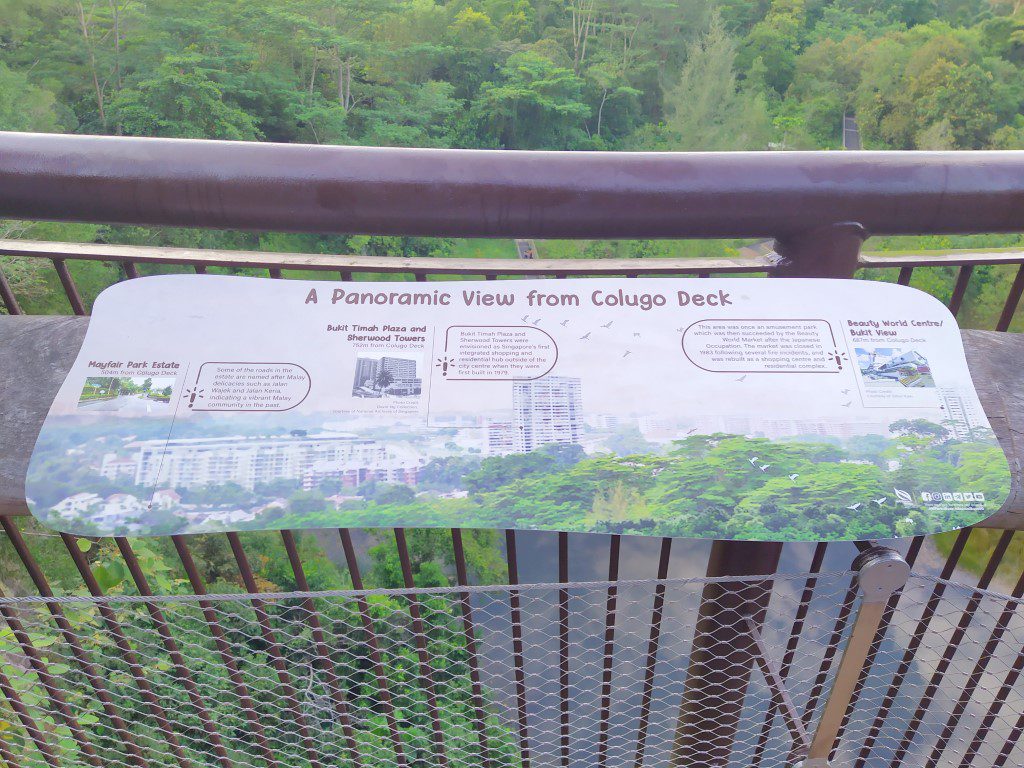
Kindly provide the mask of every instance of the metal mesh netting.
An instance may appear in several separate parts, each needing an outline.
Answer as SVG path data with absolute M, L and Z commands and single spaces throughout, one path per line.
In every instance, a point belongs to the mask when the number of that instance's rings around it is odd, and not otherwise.
M 12 766 L 525 766 L 787 765 L 799 759 L 805 738 L 812 737 L 860 601 L 849 573 L 774 575 L 771 580 L 701 579 L 264 595 L 80 598 L 9 598 L 1 600 L 0 756 Z M 979 765 L 1019 764 L 1023 754 L 1012 751 L 1024 688 L 1015 684 L 1024 660 L 1024 616 L 1016 599 L 912 575 L 874 653 L 834 755 L 842 765 Z

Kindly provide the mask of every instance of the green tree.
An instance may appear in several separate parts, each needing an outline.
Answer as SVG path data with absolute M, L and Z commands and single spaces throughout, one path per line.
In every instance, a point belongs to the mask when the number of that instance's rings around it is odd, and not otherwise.
M 642 454 L 655 452 L 656 446 L 645 439 L 637 427 L 633 425 L 619 428 L 607 439 L 606 443 L 611 451 L 621 456 L 626 456 L 632 454 Z
M 583 138 L 583 122 L 590 114 L 590 109 L 582 98 L 583 81 L 570 69 L 556 65 L 551 59 L 530 50 L 512 55 L 500 69 L 497 80 L 484 82 L 470 110 L 479 127 L 481 145 L 513 149 L 571 149 Z
M 445 33 L 446 51 L 446 68 L 450 71 L 456 95 L 460 98 L 472 98 L 484 81 L 493 76 L 495 67 L 500 57 L 499 44 L 499 31 L 488 14 L 471 6 L 466 6 L 456 12 Z
M 0 256 L 0 269 L 8 281 L 15 296 L 21 302 L 31 302 L 43 300 L 49 293 L 50 288 L 47 282 L 48 271 L 46 261 L 39 259 Z M 15 237 L 30 229 L 27 223 L 8 221 L 0 221 L 0 239 Z M 6 307 L 0 301 L 0 313 L 6 313 Z
M 61 122 L 58 118 L 58 107 L 55 95 L 51 92 L 33 84 L 25 74 L 10 69 L 4 62 L 0 60 L 0 130 L 9 131 L 33 131 L 52 132 L 61 130 Z
M 300 490 L 292 494 L 288 501 L 288 507 L 289 511 L 295 514 L 302 514 L 316 512 L 324 509 L 327 505 L 326 501 L 322 493 L 316 490 Z
M 738 67 L 748 71 L 758 59 L 764 68 L 764 82 L 780 95 L 784 93 L 792 81 L 800 46 L 804 19 L 804 0 L 773 0 L 765 19 L 753 27 L 744 41 L 737 60 Z
M 946 427 L 924 419 L 902 419 L 891 423 L 889 427 L 890 432 L 899 435 L 910 436 L 924 440 L 930 443 L 936 443 L 948 437 L 948 431 Z
M 377 485 L 373 498 L 374 502 L 380 505 L 396 505 L 407 504 L 415 500 L 415 491 L 410 486 L 394 484 Z
M 511 482 L 529 475 L 543 473 L 551 470 L 557 463 L 554 457 L 538 453 L 514 454 L 484 459 L 479 469 L 465 476 L 465 486 L 469 491 L 478 492 L 494 490 Z
M 738 88 L 735 68 L 736 48 L 734 41 L 728 36 L 720 17 L 714 16 L 707 31 L 689 46 L 686 61 L 678 81 L 666 94 L 667 127 L 676 135 L 672 148 L 683 150 L 728 150 L 765 148 L 770 138 L 771 128 L 766 104 L 762 95 Z
M 165 56 L 152 74 L 120 92 L 113 106 L 122 129 L 129 135 L 242 140 L 254 140 L 262 136 L 255 119 L 238 105 L 233 104 L 218 79 L 219 72 L 206 66 L 202 55 L 197 50 L 187 50 L 181 54 Z
M 639 521 L 649 517 L 646 501 L 640 492 L 621 481 L 604 490 L 599 490 L 594 498 L 590 520 L 595 523 L 606 527 L 610 532 L 620 532 Z

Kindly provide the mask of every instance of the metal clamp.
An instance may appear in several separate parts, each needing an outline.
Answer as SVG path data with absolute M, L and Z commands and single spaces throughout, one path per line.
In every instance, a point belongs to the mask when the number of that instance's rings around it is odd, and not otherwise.
M 889 548 L 878 546 L 861 553 L 854 561 L 853 568 L 857 573 L 858 583 L 864 603 L 886 603 L 893 593 L 905 586 L 910 574 L 910 567 L 900 553 Z

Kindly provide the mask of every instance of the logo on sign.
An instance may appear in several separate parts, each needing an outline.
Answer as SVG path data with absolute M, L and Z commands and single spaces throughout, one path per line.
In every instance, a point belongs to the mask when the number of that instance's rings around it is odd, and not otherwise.
M 906 506 L 911 506 L 913 503 L 913 498 L 911 494 L 904 490 L 893 488 L 897 502 Z

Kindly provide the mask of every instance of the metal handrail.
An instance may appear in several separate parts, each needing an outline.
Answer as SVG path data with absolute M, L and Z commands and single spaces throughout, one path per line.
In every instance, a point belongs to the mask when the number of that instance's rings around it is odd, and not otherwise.
M 870 234 L 898 234 L 1020 231 L 1024 206 L 1024 152 L 781 152 L 683 153 L 540 152 L 352 147 L 18 133 L 0 133 L 0 217 L 259 230 L 434 236 L 549 238 L 789 237 L 827 225 L 854 221 Z

